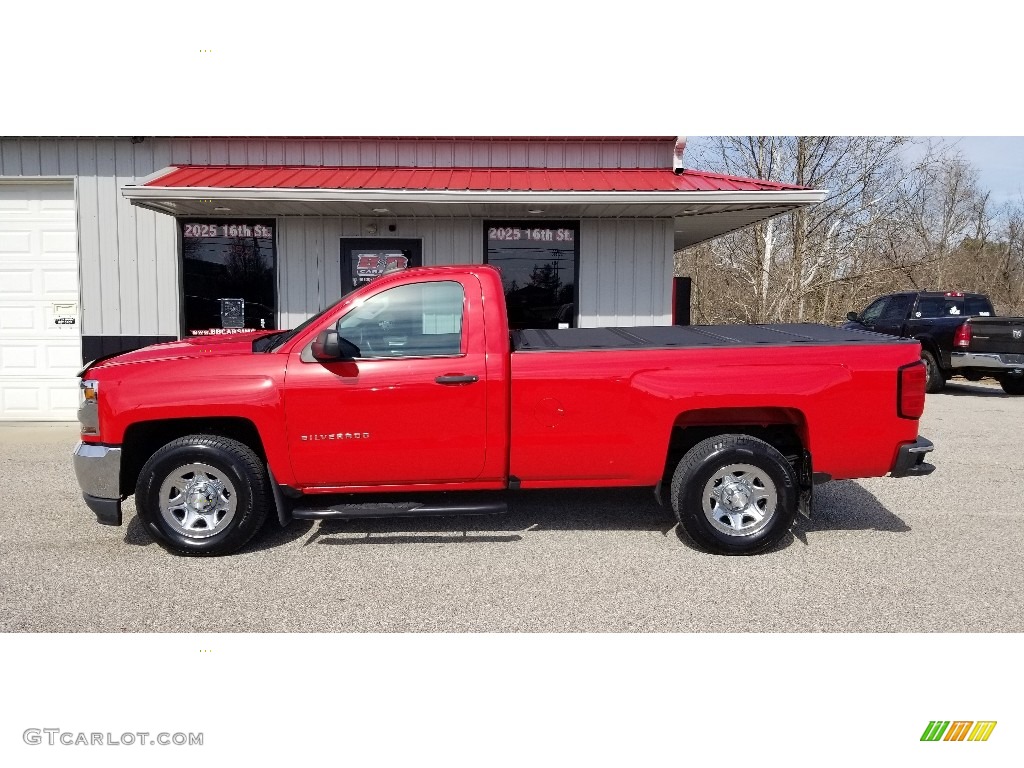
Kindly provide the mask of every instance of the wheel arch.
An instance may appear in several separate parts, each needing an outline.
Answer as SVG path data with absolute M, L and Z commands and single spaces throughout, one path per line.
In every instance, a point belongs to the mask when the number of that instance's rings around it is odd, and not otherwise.
M 947 369 L 944 365 L 944 360 L 942 352 L 937 342 L 932 336 L 926 335 L 921 335 L 913 337 L 921 344 L 922 351 L 928 351 L 934 358 L 942 373 L 946 373 Z
M 723 434 L 743 434 L 760 439 L 774 447 L 793 464 L 798 476 L 810 475 L 809 438 L 806 417 L 800 409 L 786 407 L 759 407 L 755 408 L 716 408 L 691 410 L 680 414 L 674 421 L 667 449 L 660 490 L 663 494 L 680 459 L 693 447 L 705 439 Z
M 241 417 L 223 417 L 213 418 L 203 417 L 189 418 L 180 418 L 139 422 L 129 425 L 125 432 L 122 447 L 122 461 L 120 483 L 121 494 L 126 496 L 133 494 L 141 470 L 151 456 L 160 448 L 175 439 L 192 434 L 212 435 L 234 439 L 250 448 L 266 464 L 267 458 L 262 439 L 254 421 Z

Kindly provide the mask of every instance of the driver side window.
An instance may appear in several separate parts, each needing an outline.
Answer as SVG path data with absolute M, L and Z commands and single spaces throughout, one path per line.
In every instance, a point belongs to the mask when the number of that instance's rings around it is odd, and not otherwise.
M 861 322 L 865 324 L 875 324 L 883 314 L 889 302 L 890 297 L 884 297 L 877 300 L 867 307 L 861 315 Z
M 359 347 L 361 358 L 445 356 L 460 355 L 462 348 L 462 325 L 464 294 L 461 284 L 453 281 L 439 281 L 398 286 L 375 295 L 350 311 L 337 323 L 338 334 Z

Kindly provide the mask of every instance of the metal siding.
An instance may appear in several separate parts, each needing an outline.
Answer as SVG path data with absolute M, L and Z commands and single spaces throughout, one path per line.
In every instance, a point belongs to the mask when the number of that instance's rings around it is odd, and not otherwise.
M 278 302 L 279 324 L 284 328 L 294 327 L 322 308 L 319 293 L 318 262 L 317 253 L 307 248 L 308 229 L 319 224 L 319 219 L 299 219 L 278 219 L 278 248 L 277 252 L 279 281 Z M 317 234 L 313 233 L 312 238 L 315 242 Z
M 265 141 L 259 140 L 246 141 L 246 162 L 249 164 L 264 164 L 266 161 L 266 145 Z
M 489 146 L 486 144 L 474 141 L 472 148 L 472 164 L 475 166 L 489 166 L 508 165 L 508 146 Z
M 661 281 L 655 279 L 661 260 L 660 255 L 655 245 L 662 233 L 659 221 L 652 219 L 636 220 L 636 229 L 635 252 L 642 262 L 643 254 L 651 253 L 651 269 L 636 269 L 633 276 L 632 312 L 635 324 L 640 325 L 652 324 L 655 313 L 655 305 L 652 286 Z M 658 307 L 659 313 L 665 308 Z
M 473 143 L 469 141 L 456 141 L 453 145 L 453 165 L 457 167 L 463 167 L 473 165 Z M 505 148 L 505 156 L 507 159 L 507 148 Z
M 44 176 L 56 176 L 60 175 L 60 167 L 58 147 L 58 141 L 53 139 L 48 139 L 40 141 L 40 174 Z
M 154 331 L 143 329 L 146 334 L 179 336 L 181 329 L 181 269 L 179 265 L 179 231 L 174 217 L 153 212 L 154 234 L 153 248 L 156 271 L 156 295 L 150 298 L 158 305 L 158 328 Z M 151 157 L 151 166 L 155 171 L 170 165 L 170 143 L 157 141 L 148 151 Z M 208 153 L 212 151 L 208 142 L 202 142 L 203 150 Z
M 597 310 L 598 283 L 597 252 L 600 242 L 598 227 L 599 221 L 583 219 L 580 223 L 580 231 L 578 281 L 577 293 L 579 301 L 578 320 L 580 327 L 592 327 L 598 325 Z
M 20 145 L 18 140 L 12 139 L 0 141 L 0 173 L 6 176 L 18 176 L 22 175 L 21 154 Z
M 117 209 L 116 201 L 119 194 L 115 173 L 115 142 L 111 140 L 97 140 L 95 144 L 96 151 L 97 203 L 99 238 L 98 260 L 103 299 L 100 309 L 102 334 L 117 334 L 121 332 L 121 308 L 118 300 L 120 277 L 120 254 L 118 240 Z
M 634 306 L 634 275 L 639 266 L 636 261 L 644 262 L 644 255 L 637 253 L 637 237 L 638 223 L 634 221 L 617 221 L 616 251 L 613 257 L 613 263 L 607 267 L 614 270 L 614 313 L 611 325 L 616 326 L 636 326 Z
M 40 148 L 39 140 L 27 139 L 20 140 L 21 158 L 21 171 L 22 175 L 31 176 L 36 176 L 41 175 Z
M 436 143 L 434 150 L 434 165 L 441 167 L 454 167 L 454 142 L 448 141 Z
M 619 153 L 617 159 L 618 166 L 624 168 L 633 168 L 640 167 L 639 160 L 639 147 L 635 142 L 625 143 L 620 145 Z
M 266 150 L 267 164 L 281 164 L 284 162 L 285 150 L 283 141 L 275 140 L 267 141 Z
M 565 149 L 563 162 L 565 168 L 575 168 L 582 167 L 583 161 L 583 147 L 581 143 L 576 142 L 566 144 Z
M 80 271 L 83 335 L 101 335 L 104 331 L 102 311 L 103 303 L 103 286 L 100 267 L 100 241 L 99 188 L 96 163 L 96 152 L 95 141 L 80 139 L 77 143 L 76 164 L 78 175 L 77 194 Z
M 72 141 L 60 140 L 55 142 L 58 159 L 58 173 L 61 175 L 75 175 L 79 172 L 78 167 L 78 160 L 77 143 Z
M 176 165 L 187 165 L 192 164 L 192 159 L 191 142 L 186 139 L 174 139 L 170 142 L 171 150 L 171 164 Z
M 659 219 L 636 220 L 582 219 L 581 226 L 579 293 L 580 299 L 580 327 L 666 325 L 671 322 L 672 221 Z
M 209 164 L 211 161 L 211 148 L 209 140 L 193 140 L 191 143 L 190 153 L 194 164 Z M 145 142 L 142 146 L 149 143 Z
M 114 201 L 119 263 L 117 283 L 121 313 L 119 332 L 125 335 L 142 335 L 140 329 L 140 305 L 142 301 L 140 295 L 135 207 L 119 194 L 121 186 L 134 180 L 133 146 L 129 142 L 119 141 L 114 143 L 114 176 L 116 187 Z
M 160 293 L 158 289 L 156 252 L 156 213 L 147 209 L 130 206 L 134 223 L 133 241 L 136 255 L 139 335 L 154 335 L 156 329 L 160 327 L 159 314 Z M 153 164 L 153 147 L 145 143 L 133 146 L 132 167 L 133 178 L 142 178 L 152 172 Z M 151 329 L 154 333 L 142 334 L 141 329 Z
M 305 165 L 318 166 L 323 166 L 323 157 L 322 148 L 319 142 L 311 141 L 306 141 L 303 147 L 303 162 Z
M 379 152 L 380 164 L 385 166 L 398 165 L 397 160 L 398 154 L 397 143 L 393 141 L 387 141 L 380 144 Z
M 340 165 L 342 161 L 341 141 L 328 141 L 323 144 L 323 159 L 325 165 Z

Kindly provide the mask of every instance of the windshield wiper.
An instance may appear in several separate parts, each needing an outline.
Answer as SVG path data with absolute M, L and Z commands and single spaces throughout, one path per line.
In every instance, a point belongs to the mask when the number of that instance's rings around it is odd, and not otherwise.
M 282 336 L 293 332 L 285 330 L 263 336 L 253 342 L 253 352 L 270 352 L 280 339 L 282 342 L 288 339 L 281 339 Z

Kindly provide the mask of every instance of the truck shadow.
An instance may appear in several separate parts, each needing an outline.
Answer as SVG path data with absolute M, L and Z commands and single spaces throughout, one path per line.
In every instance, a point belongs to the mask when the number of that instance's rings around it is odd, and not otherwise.
M 304 539 L 302 546 L 321 544 L 330 546 L 425 544 L 514 544 L 521 541 L 533 531 L 625 531 L 648 532 L 677 537 L 687 548 L 698 549 L 679 529 L 672 511 L 657 504 L 650 489 L 579 489 L 523 492 L 514 496 L 507 515 L 404 518 L 369 518 L 344 521 L 294 521 L 282 530 L 275 519 L 268 520 L 262 531 L 240 551 L 248 553 L 271 549 Z M 868 491 L 853 481 L 835 481 L 816 488 L 812 520 L 799 516 L 791 534 L 769 551 L 785 549 L 797 540 L 808 546 L 807 533 L 835 530 L 873 530 L 889 533 L 909 532 L 910 527 L 885 507 Z M 128 544 L 143 547 L 156 544 L 136 515 L 130 514 L 123 539 Z
M 646 531 L 676 537 L 689 548 L 697 549 L 679 529 L 672 511 L 658 505 L 649 489 L 590 489 L 586 490 L 525 492 L 514 497 L 510 513 L 505 515 L 323 521 L 314 526 L 303 546 L 313 544 L 346 545 L 516 543 L 534 531 Z M 814 510 L 811 521 L 799 516 L 792 533 L 770 551 L 783 549 L 798 541 L 808 546 L 807 533 L 835 530 L 873 530 L 888 533 L 905 533 L 911 530 L 907 524 L 878 501 L 874 495 L 853 481 L 835 481 L 816 488 Z
M 544 491 L 523 492 L 512 497 L 508 515 L 358 519 L 346 521 L 321 521 L 304 545 L 317 543 L 333 545 L 406 543 L 415 544 L 516 543 L 533 530 L 627 530 L 669 532 L 675 522 L 672 513 L 656 505 L 651 490 L 610 489 L 604 490 Z
M 294 521 L 285 528 L 281 528 L 275 516 L 267 520 L 262 530 L 240 552 L 255 552 L 283 545 L 305 536 L 313 527 L 313 523 L 309 521 Z M 126 511 L 127 523 L 125 527 L 124 540 L 126 544 L 143 547 L 152 545 L 157 547 L 157 543 L 147 530 L 137 514 L 132 514 L 129 519 Z
M 961 379 L 949 381 L 941 392 L 928 395 L 928 397 L 944 396 L 965 397 L 963 396 L 979 397 L 1008 398 L 1013 396 L 1006 393 L 1000 388 L 978 384 L 973 384 Z

